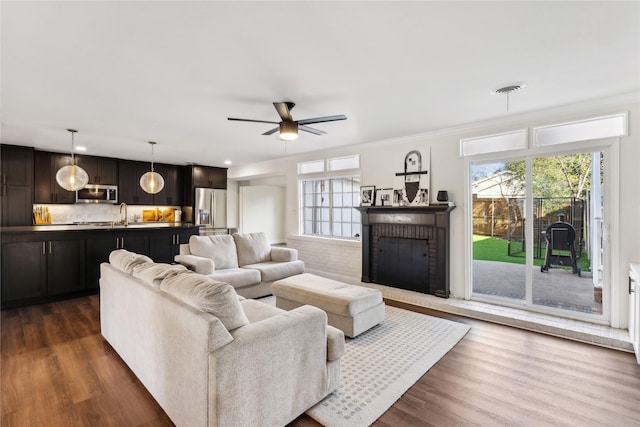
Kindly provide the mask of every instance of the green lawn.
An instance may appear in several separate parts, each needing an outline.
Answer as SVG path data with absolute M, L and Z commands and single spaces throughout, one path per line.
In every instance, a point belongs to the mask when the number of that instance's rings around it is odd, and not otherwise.
M 473 259 L 478 260 L 486 260 L 513 263 L 522 264 L 526 262 L 524 252 L 516 256 L 508 256 L 508 241 L 506 240 L 485 236 L 473 235 Z M 584 251 L 578 259 L 578 268 L 582 271 L 590 271 L 590 262 Z M 534 259 L 534 266 L 540 266 L 544 264 L 544 259 Z M 546 248 L 543 248 L 542 253 L 546 253 Z M 566 251 L 568 256 L 569 251 Z

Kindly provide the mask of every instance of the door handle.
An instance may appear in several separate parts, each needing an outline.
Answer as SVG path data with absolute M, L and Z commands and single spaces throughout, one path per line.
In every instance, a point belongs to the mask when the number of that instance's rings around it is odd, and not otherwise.
M 629 294 L 634 293 L 635 291 L 635 290 L 632 285 L 632 284 L 634 281 L 631 277 L 630 275 L 629 277 Z

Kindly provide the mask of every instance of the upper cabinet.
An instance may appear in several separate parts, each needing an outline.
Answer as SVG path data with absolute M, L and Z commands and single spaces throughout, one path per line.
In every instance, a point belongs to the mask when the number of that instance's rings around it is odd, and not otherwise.
M 75 203 L 76 199 L 76 192 L 65 190 L 56 182 L 56 174 L 59 169 L 67 165 L 71 164 L 71 157 L 70 155 L 40 151 L 35 151 L 34 159 L 34 166 L 35 170 L 34 175 L 35 180 L 34 203 L 53 204 Z
M 153 195 L 154 204 L 174 206 L 181 206 L 183 202 L 183 190 L 184 168 L 176 165 L 160 164 L 154 164 L 154 170 L 162 176 L 165 184 L 163 189 L 158 193 Z
M 227 189 L 227 169 L 225 168 L 198 166 L 187 166 L 187 175 L 191 180 L 191 188 L 200 187 L 222 189 Z
M 194 188 L 204 188 L 227 189 L 227 168 L 212 167 L 191 165 L 184 168 L 185 172 L 184 185 L 184 198 L 183 203 L 188 206 L 192 205 L 194 201 Z
M 118 181 L 119 201 L 129 204 L 146 205 L 154 205 L 153 195 L 145 192 L 140 185 L 140 177 L 150 169 L 150 164 L 146 162 L 142 162 L 125 160 L 118 160 Z
M 77 164 L 85 170 L 89 177 L 89 184 L 116 185 L 118 184 L 118 163 L 116 159 L 110 158 L 91 156 L 76 156 Z
M 0 222 L 2 226 L 23 226 L 32 224 L 33 186 L 34 156 L 34 150 L 30 147 L 24 147 L 5 145 L 0 146 L 1 169 L 0 172 L 1 184 L 0 191 L 1 215 Z

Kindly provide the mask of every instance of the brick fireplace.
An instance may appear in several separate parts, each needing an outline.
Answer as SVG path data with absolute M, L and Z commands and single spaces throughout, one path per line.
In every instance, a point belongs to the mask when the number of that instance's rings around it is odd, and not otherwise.
M 377 283 L 448 298 L 449 294 L 449 248 L 450 212 L 456 206 L 437 205 L 421 207 L 358 207 L 362 215 L 362 282 Z

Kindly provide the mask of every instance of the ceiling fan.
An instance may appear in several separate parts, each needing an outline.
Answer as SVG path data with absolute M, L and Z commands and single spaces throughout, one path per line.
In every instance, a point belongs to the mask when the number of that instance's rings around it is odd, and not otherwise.
M 293 102 L 274 102 L 273 104 L 281 119 L 280 122 L 249 119 L 233 118 L 229 117 L 227 120 L 277 124 L 280 126 L 263 133 L 263 135 L 270 135 L 278 131 L 282 140 L 288 141 L 297 139 L 299 130 L 311 133 L 317 135 L 322 135 L 327 132 L 307 126 L 310 124 L 342 120 L 346 120 L 346 116 L 342 115 L 338 115 L 312 118 L 301 120 L 293 120 L 291 112 L 295 105 Z

